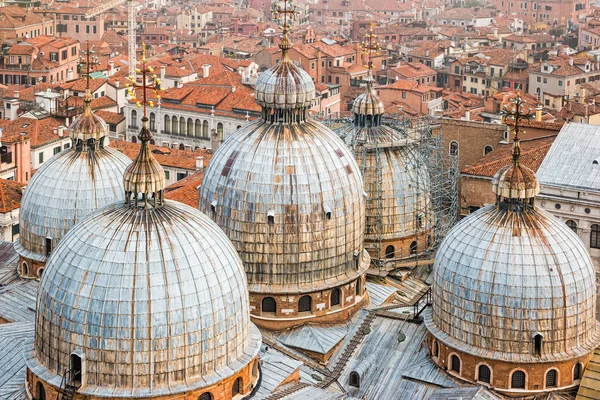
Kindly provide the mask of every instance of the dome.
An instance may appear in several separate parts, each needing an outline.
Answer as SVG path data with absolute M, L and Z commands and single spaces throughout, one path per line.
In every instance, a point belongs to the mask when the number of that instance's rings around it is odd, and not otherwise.
M 61 384 L 61 374 L 67 370 L 70 354 L 74 353 L 82 358 L 83 378 L 78 393 L 91 396 L 117 398 L 158 396 L 186 392 L 218 383 L 247 366 L 257 354 L 260 346 L 260 333 L 250 321 L 246 279 L 241 262 L 229 240 L 209 218 L 192 208 L 176 202 L 166 201 L 158 208 L 138 208 L 121 201 L 95 212 L 70 230 L 51 255 L 40 284 L 38 295 L 34 346 L 26 356 L 28 366 L 35 375 L 56 386 Z
M 530 169 L 524 166 L 511 164 L 500 169 L 494 176 L 492 180 L 492 191 L 498 196 L 505 198 L 526 199 L 535 197 L 540 191 L 540 187 L 539 182 L 534 172 Z
M 70 137 L 75 141 L 79 140 L 86 142 L 90 139 L 99 140 L 100 138 L 107 137 L 109 130 L 107 125 L 104 120 L 94 114 L 89 107 L 85 107 L 83 113 L 76 118 L 75 118 L 70 127 L 69 132 Z
M 232 241 L 241 257 L 247 273 L 250 292 L 292 293 L 320 290 L 349 281 L 364 273 L 363 268 L 356 268 L 362 258 L 365 217 L 365 199 L 360 171 L 352 154 L 340 139 L 330 130 L 318 122 L 311 120 L 297 124 L 280 124 L 257 120 L 242 128 L 224 141 L 212 157 L 199 190 L 199 208 L 214 219 Z
M 383 104 L 379 99 L 373 88 L 371 86 L 371 82 L 373 79 L 369 70 L 368 74 L 367 79 L 369 79 L 365 92 L 358 96 L 353 103 L 353 107 L 352 109 L 354 114 L 367 116 L 368 115 L 372 116 L 376 115 L 380 115 L 384 114 L 384 108 Z
M 34 175 L 24 191 L 20 209 L 20 237 L 14 247 L 21 257 L 39 262 L 46 262 L 47 238 L 51 240 L 53 248 L 73 225 L 95 210 L 112 203 L 123 196 L 123 174 L 126 168 L 132 162 L 129 158 L 116 150 L 98 145 L 97 149 L 88 151 L 82 146 L 75 146 L 56 155 L 42 165 Z
M 595 274 L 589 254 L 581 240 L 564 223 L 542 210 L 529 206 L 526 212 L 511 208 L 523 206 L 503 202 L 498 205 L 491 205 L 477 211 L 457 224 L 444 239 L 437 253 L 433 270 L 432 301 L 432 316 L 426 321 L 429 332 L 447 345 L 473 355 L 514 362 L 553 361 L 588 354 L 599 344 L 598 326 L 595 318 L 596 302 Z M 535 356 L 532 347 L 532 338 L 539 334 L 543 339 L 542 359 Z

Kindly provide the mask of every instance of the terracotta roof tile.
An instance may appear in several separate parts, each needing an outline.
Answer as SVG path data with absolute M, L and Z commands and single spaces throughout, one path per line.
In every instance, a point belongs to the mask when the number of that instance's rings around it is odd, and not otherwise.
M 15 143 L 21 140 L 21 136 L 31 140 L 31 147 L 36 147 L 60 138 L 57 133 L 56 135 L 53 130 L 61 125 L 60 121 L 53 118 L 46 118 L 41 120 L 26 118 L 18 118 L 12 121 L 4 120 L 0 120 L 0 128 L 4 129 L 2 133 L 2 142 L 9 143 Z
M 22 184 L 18 182 L 10 180 L 0 179 L 0 213 L 6 213 L 20 208 L 20 204 L 23 192 Z
M 198 149 L 194 151 L 167 148 L 154 145 L 150 145 L 150 148 L 154 156 L 159 163 L 164 166 L 189 170 L 196 170 L 196 157 L 203 157 L 204 161 L 204 167 L 207 166 L 211 156 L 210 150 L 202 149 Z M 116 149 L 133 160 L 139 153 L 140 144 L 117 140 L 110 141 L 110 146 Z
M 165 188 L 165 197 L 168 199 L 180 202 L 195 208 L 197 208 L 199 199 L 198 192 L 198 188 L 201 184 L 203 179 L 205 170 L 201 170 Z

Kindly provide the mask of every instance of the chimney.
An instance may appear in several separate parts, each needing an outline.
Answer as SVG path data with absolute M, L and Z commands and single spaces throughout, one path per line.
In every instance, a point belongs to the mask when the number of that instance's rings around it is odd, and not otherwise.
M 14 91 L 14 98 L 19 99 L 19 91 Z
M 429 57 L 429 49 L 426 49 L 425 54 L 426 57 Z
M 569 60 L 569 65 L 572 66 L 573 66 L 573 60 L 574 62 L 573 57 L 570 57 Z
M 586 90 L 585 88 L 581 88 L 580 97 L 579 99 L 581 104 L 585 104 L 586 96 Z
M 108 76 L 112 76 L 114 73 L 114 62 L 113 60 L 109 60 L 108 65 L 109 67 Z
M 210 70 L 211 66 L 210 64 L 204 64 L 203 66 L 202 64 L 203 78 L 208 78 L 210 74 Z
M 466 121 L 470 121 L 470 110 L 466 110 L 465 113 L 465 119 Z
M 542 106 L 540 105 L 538 105 L 535 110 L 535 120 L 538 122 L 542 122 Z
M 160 68 L 160 78 L 163 83 L 164 81 L 164 80 L 166 72 L 166 66 L 162 65 Z
M 196 171 L 200 171 L 203 170 L 204 166 L 204 157 L 200 156 L 197 156 L 196 159 Z
M 232 85 L 231 90 L 233 94 L 236 90 L 236 86 L 234 85 Z
M 65 126 L 61 125 L 60 127 L 59 125 L 57 132 L 58 130 L 58 135 L 59 137 L 63 137 L 64 136 L 64 132 L 66 128 Z

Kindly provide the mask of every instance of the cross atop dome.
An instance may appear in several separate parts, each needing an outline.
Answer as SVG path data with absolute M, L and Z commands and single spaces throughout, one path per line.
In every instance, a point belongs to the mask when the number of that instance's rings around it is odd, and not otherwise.
M 147 99 L 147 90 L 152 90 L 160 101 L 161 84 L 160 79 L 154 74 L 152 67 L 146 65 L 146 57 L 145 44 L 142 44 L 141 68 L 135 68 L 136 74 L 142 74 L 142 83 L 138 85 L 132 75 L 128 78 L 132 82 L 126 85 L 131 99 L 136 100 L 136 89 L 141 89 L 142 98 L 136 104 L 138 108 L 143 108 L 142 127 L 138 137 L 141 142 L 140 152 L 134 161 L 126 170 L 124 176 L 124 186 L 127 205 L 133 200 L 133 207 L 138 208 L 158 207 L 164 203 L 165 174 L 163 169 L 153 156 L 149 148 L 149 142 L 152 138 L 148 125 L 147 107 L 154 108 L 154 102 Z
M 527 102 L 521 98 L 520 92 L 517 92 L 517 97 L 510 100 L 513 105 L 510 109 L 505 104 L 501 113 L 503 123 L 509 126 L 513 134 L 513 148 L 511 152 L 513 156 L 513 164 L 516 165 L 520 162 L 520 156 L 521 152 L 519 135 L 521 132 L 519 123 L 520 124 L 521 120 L 531 119 L 532 114 L 532 109 L 528 108 L 526 112 L 524 111 L 525 105 Z M 522 131 L 523 135 L 526 131 Z
M 291 0 L 283 0 L 278 2 L 273 3 L 272 10 L 273 17 L 275 18 L 282 29 L 283 36 L 280 45 L 284 55 L 286 55 L 291 46 L 287 35 L 293 23 L 296 19 L 298 14 L 297 7 Z
M 363 55 L 366 55 L 367 59 L 367 65 L 364 66 L 368 69 L 368 76 L 372 77 L 371 73 L 374 68 L 372 57 L 380 54 L 381 48 L 373 29 L 374 23 L 371 22 L 369 30 L 366 34 L 364 39 L 361 45 Z
M 89 41 L 86 40 L 86 50 L 81 50 L 81 56 L 79 62 L 81 73 L 81 78 L 86 80 L 86 90 L 84 98 L 86 108 L 89 108 L 92 100 L 92 96 L 90 86 L 90 80 L 94 78 L 91 77 L 92 70 L 96 68 L 94 67 L 99 64 L 98 57 L 94 55 L 93 46 L 90 49 Z

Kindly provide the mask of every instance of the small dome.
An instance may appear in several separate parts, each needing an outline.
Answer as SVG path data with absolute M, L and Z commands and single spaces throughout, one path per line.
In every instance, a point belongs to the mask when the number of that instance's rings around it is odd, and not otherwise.
M 248 295 L 244 270 L 232 244 L 215 223 L 195 209 L 176 202 L 166 201 L 160 207 L 141 209 L 120 201 L 94 213 L 78 224 L 66 235 L 50 257 L 39 287 L 34 348 L 26 352 L 26 363 L 35 375 L 56 386 L 61 384 L 61 374 L 67 370 L 70 354 L 78 354 L 83 360 L 83 379 L 79 394 L 112 398 L 163 396 L 186 392 L 210 386 L 230 377 L 248 365 L 257 355 L 260 345 L 260 333 L 250 320 Z
M 534 198 L 540 191 L 540 187 L 539 182 L 534 171 L 520 164 L 515 165 L 511 164 L 501 168 L 494 176 L 492 180 L 492 191 L 497 195 L 503 198 L 510 199 L 527 199 Z
M 596 305 L 595 273 L 588 251 L 575 233 L 561 221 L 544 211 L 528 205 L 517 205 L 506 201 L 496 205 L 491 205 L 477 211 L 461 221 L 445 237 L 436 255 L 433 270 L 432 300 L 432 315 L 426 318 L 427 328 L 435 337 L 455 349 L 477 356 L 510 362 L 555 361 L 589 354 L 600 342 L 600 337 L 595 315 Z M 533 337 L 539 334 L 544 339 L 540 358 L 535 356 L 532 347 Z
M 108 137 L 109 130 L 107 125 L 104 120 L 92 113 L 90 108 L 86 107 L 83 113 L 76 118 L 71 125 L 69 131 L 69 135 L 74 141 L 80 140 L 86 143 L 89 139 L 93 139 L 97 141 L 104 137 Z
M 289 293 L 321 290 L 350 281 L 365 272 L 356 266 L 362 258 L 365 217 L 365 200 L 361 173 L 351 152 L 333 132 L 318 122 L 311 120 L 298 124 L 270 124 L 257 119 L 226 139 L 212 158 L 199 191 L 199 209 L 213 218 L 233 242 L 244 263 L 248 277 L 250 292 L 272 292 Z
M 44 163 L 34 175 L 24 191 L 20 209 L 20 236 L 14 247 L 22 257 L 41 262 L 46 262 L 46 239 L 50 238 L 54 247 L 70 228 L 93 211 L 123 198 L 123 173 L 131 161 L 128 157 L 111 148 L 99 146 L 95 151 L 86 151 L 73 147 L 60 153 Z
M 310 75 L 300 68 L 295 65 L 286 55 L 284 59 L 273 67 L 265 71 L 258 77 L 255 89 L 255 97 L 256 103 L 262 107 L 272 110 L 279 109 L 295 109 L 310 108 L 315 98 L 315 86 Z
M 358 96 L 353 103 L 353 113 L 355 114 L 369 116 L 380 115 L 384 114 L 384 108 L 383 104 L 379 99 L 373 88 L 368 84 L 367 88 L 364 93 Z

